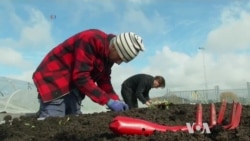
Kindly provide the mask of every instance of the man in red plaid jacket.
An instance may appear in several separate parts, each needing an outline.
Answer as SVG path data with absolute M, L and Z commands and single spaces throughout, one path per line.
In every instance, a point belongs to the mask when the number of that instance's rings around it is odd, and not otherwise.
M 47 54 L 33 74 L 33 80 L 37 88 L 38 93 L 38 97 L 40 101 L 39 118 L 45 118 L 51 116 L 55 117 L 59 116 L 60 117 L 70 114 L 81 114 L 81 102 L 86 95 L 93 101 L 101 105 L 106 105 L 113 111 L 123 111 L 128 109 L 128 107 L 124 102 L 120 101 L 118 96 L 114 90 L 111 81 L 111 69 L 114 63 L 119 65 L 123 62 L 129 62 L 139 54 L 139 52 L 144 50 L 144 46 L 141 37 L 132 32 L 128 32 L 117 35 L 111 34 L 107 34 L 97 29 L 91 29 L 80 32 L 74 35 L 55 47 Z

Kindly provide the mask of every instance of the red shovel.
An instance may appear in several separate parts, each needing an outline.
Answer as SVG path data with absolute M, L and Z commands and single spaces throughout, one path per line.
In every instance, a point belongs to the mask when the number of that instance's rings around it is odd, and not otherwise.
M 189 131 L 187 126 L 170 126 L 162 125 L 150 122 L 145 120 L 133 118 L 122 116 L 116 116 L 111 122 L 109 126 L 110 129 L 115 133 L 119 135 L 151 135 L 156 131 L 164 132 L 169 131 L 175 132 L 180 131 Z M 228 125 L 224 125 L 223 128 L 228 130 L 237 128 L 239 126 L 241 114 L 242 112 L 242 106 L 239 102 L 237 103 L 234 102 L 232 105 L 231 121 Z M 210 121 L 209 128 L 211 128 L 216 125 L 221 125 L 224 118 L 224 116 L 226 108 L 226 101 L 223 101 L 221 106 L 220 109 L 217 121 L 216 120 L 216 113 L 215 106 L 212 102 L 210 105 Z M 192 128 L 202 130 L 199 128 L 203 128 L 205 131 L 205 127 L 203 127 L 202 118 L 202 106 L 201 104 L 197 104 L 196 115 L 196 121 Z
M 128 117 L 120 116 L 116 116 L 111 122 L 109 126 L 110 129 L 115 133 L 121 135 L 125 135 L 123 134 L 130 135 L 150 135 L 154 133 L 156 131 L 164 132 L 169 131 L 175 132 L 180 131 L 187 131 L 187 127 L 185 126 L 166 126 L 150 122 L 145 120 L 132 118 Z

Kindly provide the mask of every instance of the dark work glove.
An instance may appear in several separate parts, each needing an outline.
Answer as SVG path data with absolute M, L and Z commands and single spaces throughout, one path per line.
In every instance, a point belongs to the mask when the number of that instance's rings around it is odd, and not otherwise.
M 107 104 L 107 105 L 111 110 L 116 112 L 128 110 L 129 109 L 128 105 L 121 101 L 117 100 L 110 99 Z

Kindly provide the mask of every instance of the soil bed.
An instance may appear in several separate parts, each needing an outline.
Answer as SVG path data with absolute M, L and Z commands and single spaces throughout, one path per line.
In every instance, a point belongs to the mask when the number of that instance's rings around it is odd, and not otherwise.
M 109 124 L 113 118 L 119 115 L 124 116 L 142 119 L 155 123 L 163 125 L 186 125 L 187 122 L 191 123 L 195 121 L 196 113 L 196 105 L 184 104 L 180 104 L 176 105 L 172 104 L 167 109 L 163 108 L 143 108 L 117 113 L 109 111 L 109 112 L 86 114 L 78 116 L 68 116 L 61 118 L 48 118 L 42 121 L 38 121 L 35 116 L 23 116 L 14 119 L 10 116 L 6 116 L 5 119 L 6 123 L 0 125 L 0 140 L 5 141 L 110 141 L 161 141 L 165 140 L 172 141 L 250 141 L 250 105 L 243 105 L 243 108 L 240 125 L 237 129 L 229 130 L 225 130 L 218 126 L 218 127 L 211 129 L 211 134 L 202 134 L 196 131 L 193 135 L 186 132 L 156 132 L 152 135 L 148 136 L 136 135 L 133 136 L 129 135 L 115 135 L 109 128 Z M 210 104 L 203 104 L 203 122 L 209 123 L 209 118 Z M 230 119 L 231 109 L 232 105 L 228 103 L 225 115 L 224 124 L 228 123 Z M 216 110 L 218 114 L 220 103 L 216 103 Z

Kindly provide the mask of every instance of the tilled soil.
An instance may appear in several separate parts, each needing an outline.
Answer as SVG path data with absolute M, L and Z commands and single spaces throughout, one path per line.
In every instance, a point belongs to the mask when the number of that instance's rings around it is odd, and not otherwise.
M 160 132 L 156 131 L 154 134 L 146 136 L 144 135 L 118 135 L 112 132 L 109 128 L 110 123 L 117 115 L 141 119 L 162 125 L 170 126 L 179 125 L 186 125 L 187 122 L 191 123 L 195 121 L 196 115 L 196 105 L 182 104 L 175 105 L 173 104 L 166 109 L 162 108 L 141 108 L 118 113 L 109 111 L 101 113 L 85 114 L 78 116 L 68 116 L 61 118 L 48 118 L 39 122 L 35 116 L 24 116 L 12 119 L 12 116 L 6 116 L 5 119 L 6 123 L 0 125 L 0 140 L 5 141 L 110 141 L 167 141 L 238 141 L 250 141 L 250 105 L 243 105 L 243 109 L 240 124 L 238 128 L 231 130 L 224 130 L 222 127 L 218 126 L 211 128 L 211 134 L 196 132 L 192 134 L 185 132 L 177 131 L 179 132 Z M 210 105 L 208 104 L 203 104 L 203 122 L 209 123 Z M 223 123 L 227 125 L 230 120 L 231 108 L 231 104 L 228 104 Z M 220 103 L 216 103 L 217 114 L 220 107 Z

